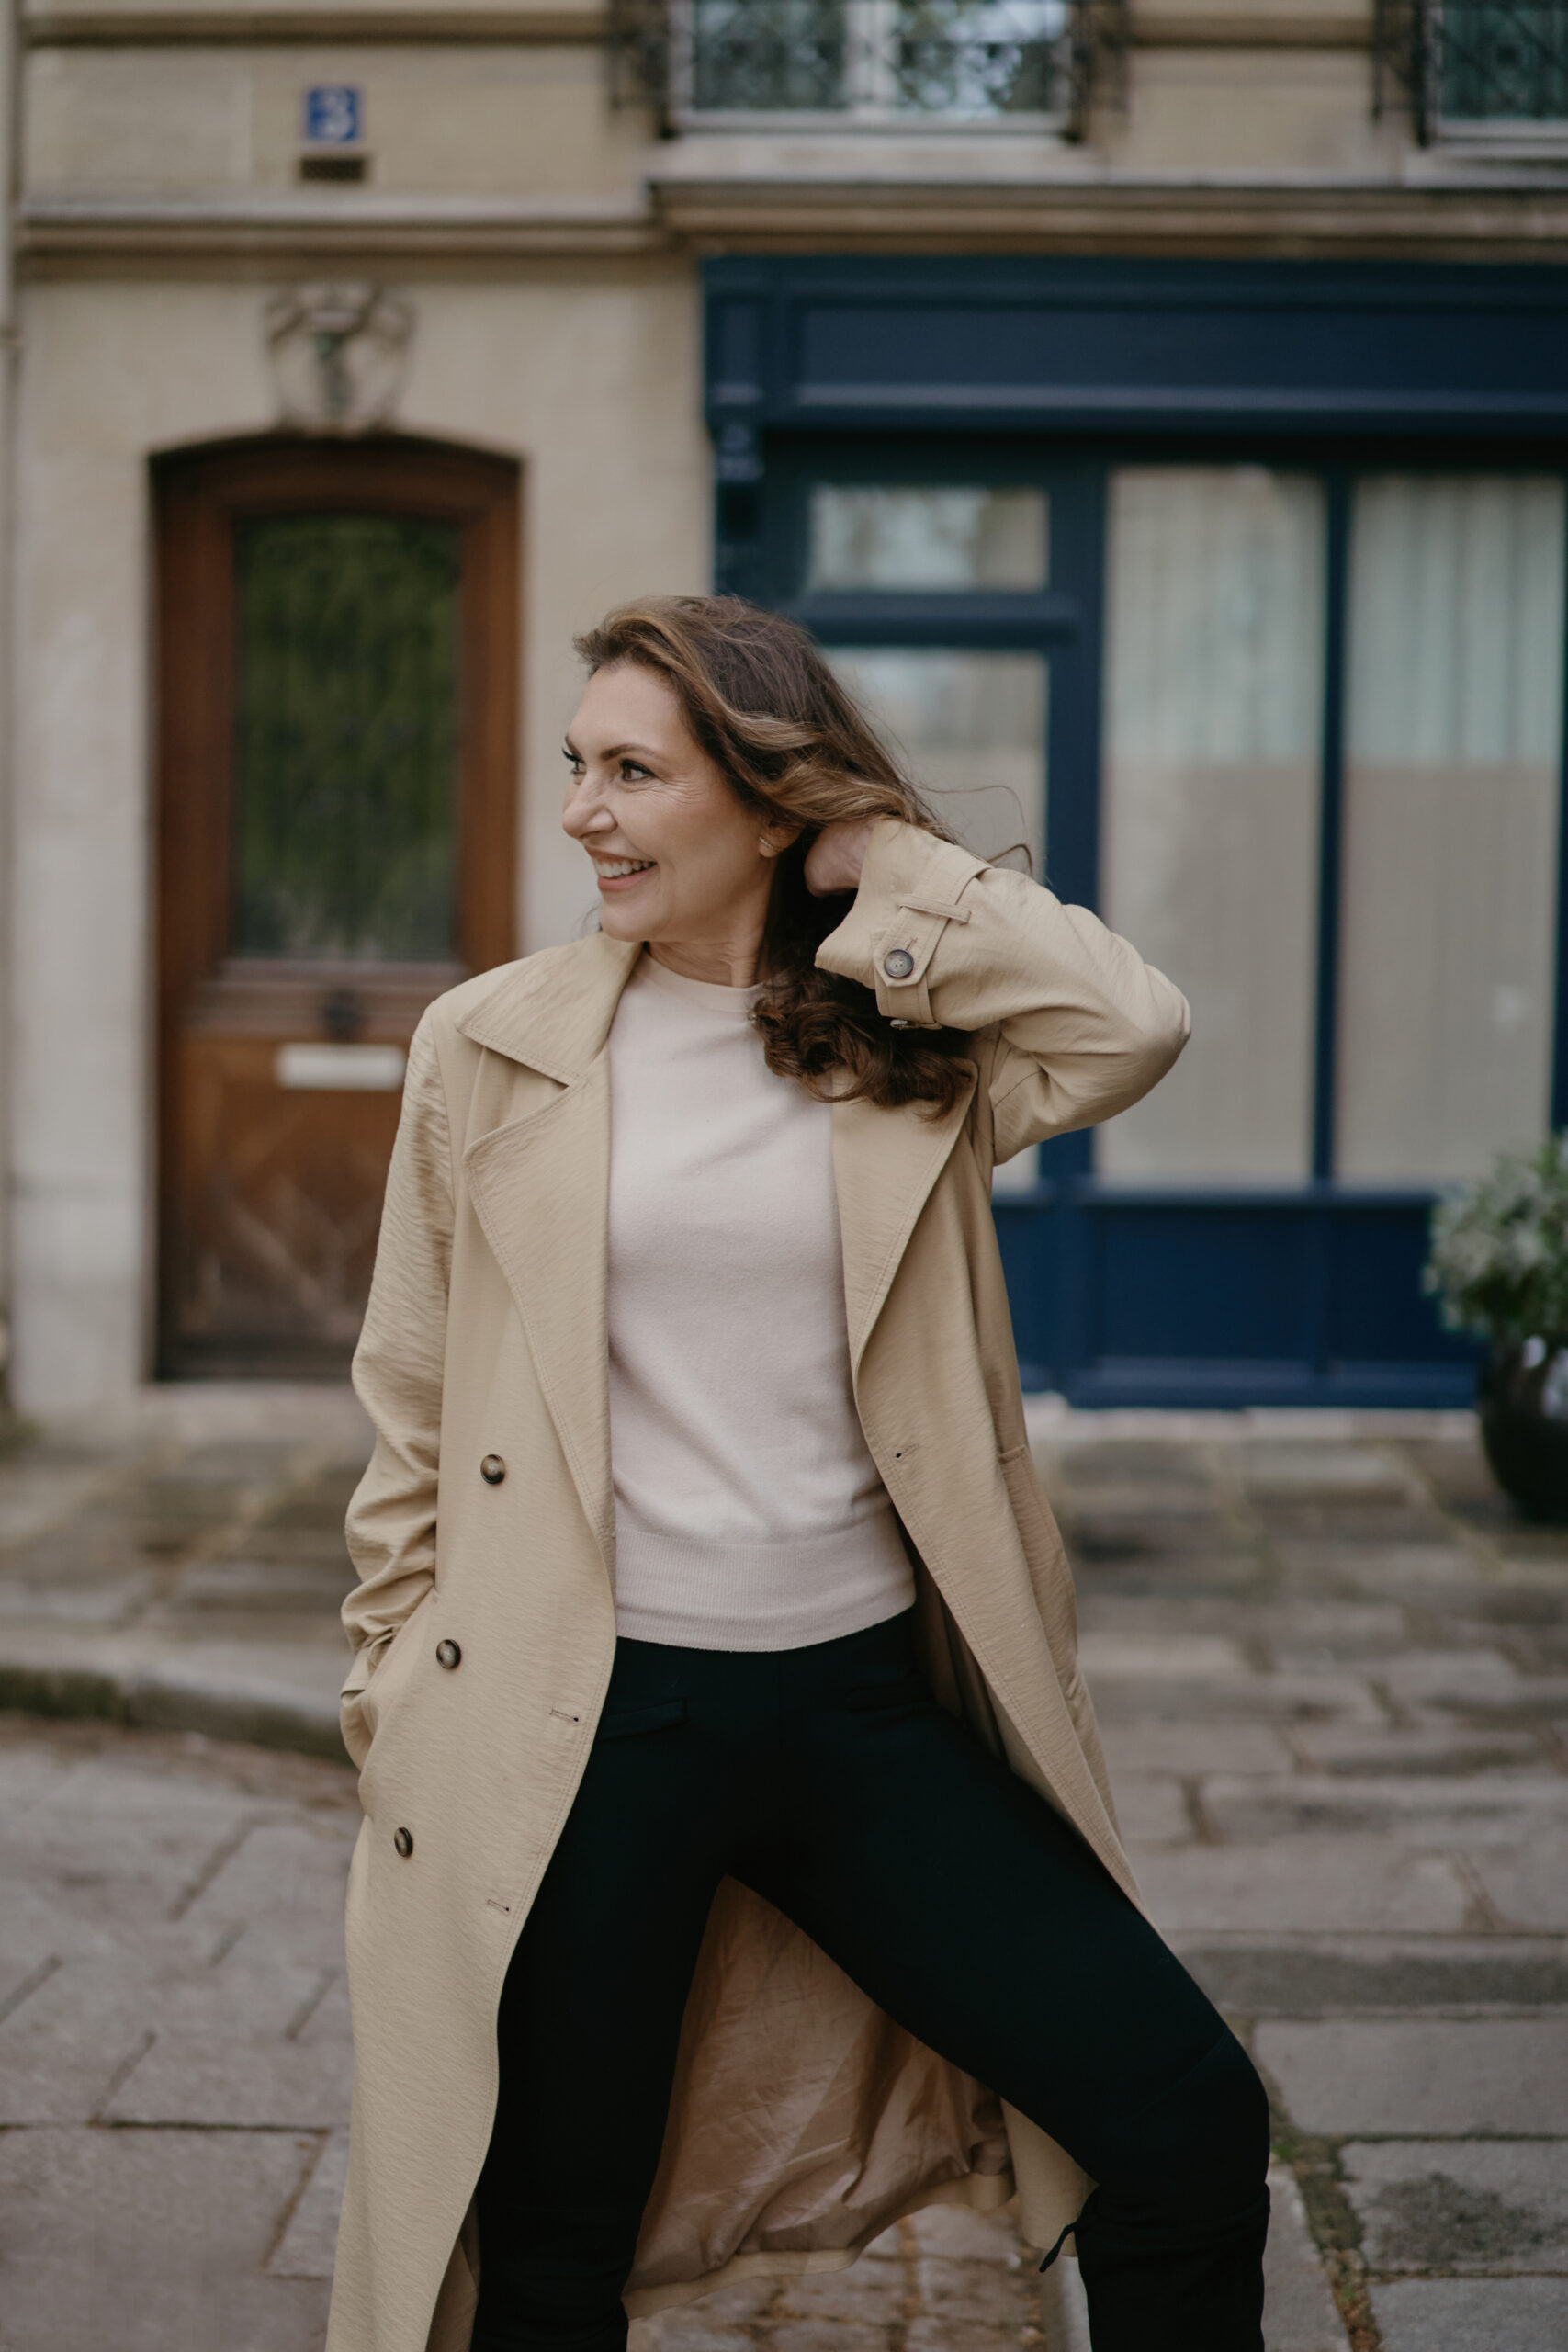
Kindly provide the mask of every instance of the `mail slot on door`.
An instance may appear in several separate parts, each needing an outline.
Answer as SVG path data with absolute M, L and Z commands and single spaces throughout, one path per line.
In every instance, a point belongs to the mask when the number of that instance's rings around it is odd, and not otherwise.
M 390 1045 L 298 1042 L 278 1046 L 274 1071 L 278 1087 L 288 1090 L 315 1091 L 392 1091 L 401 1087 L 407 1057 L 401 1047 Z

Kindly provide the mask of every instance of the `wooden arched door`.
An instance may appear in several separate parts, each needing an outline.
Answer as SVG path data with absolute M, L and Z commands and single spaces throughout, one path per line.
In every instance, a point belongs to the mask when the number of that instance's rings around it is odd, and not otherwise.
M 447 986 L 513 954 L 517 748 L 518 473 L 507 461 L 431 445 L 391 440 L 344 445 L 269 441 L 158 460 L 160 1176 L 159 1371 L 174 1376 L 313 1375 L 342 1372 L 366 1302 L 407 1044 L 424 1004 Z

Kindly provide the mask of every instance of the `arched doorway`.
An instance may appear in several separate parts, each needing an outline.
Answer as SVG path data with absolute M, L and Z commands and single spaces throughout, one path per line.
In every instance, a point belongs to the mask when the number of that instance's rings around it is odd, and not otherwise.
M 428 444 L 380 439 L 350 444 L 270 441 L 175 454 L 153 464 L 158 547 L 160 1248 L 158 1369 L 165 1376 L 315 1376 L 343 1371 L 363 1314 L 408 1041 L 425 1004 L 446 987 L 513 953 L 518 632 L 518 469 L 509 461 Z

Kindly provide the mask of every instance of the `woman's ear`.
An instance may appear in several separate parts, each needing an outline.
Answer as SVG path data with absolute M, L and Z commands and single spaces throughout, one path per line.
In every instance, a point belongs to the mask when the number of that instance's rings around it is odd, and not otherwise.
M 771 858 L 776 857 L 798 841 L 806 828 L 802 823 L 768 824 L 760 833 L 758 845 L 761 855 Z

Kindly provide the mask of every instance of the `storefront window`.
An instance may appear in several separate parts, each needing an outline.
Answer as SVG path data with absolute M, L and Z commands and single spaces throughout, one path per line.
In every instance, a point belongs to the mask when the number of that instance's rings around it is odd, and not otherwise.
M 817 484 L 810 492 L 808 510 L 809 548 L 807 588 L 811 593 L 931 591 L 1039 592 L 1048 577 L 1048 514 L 1045 495 L 1034 488 L 903 488 Z
M 1563 633 L 1564 499 L 1559 478 L 1391 475 L 1364 480 L 1356 487 L 1351 547 L 1338 1105 L 1338 1171 L 1347 1178 L 1428 1183 L 1478 1172 L 1501 1145 L 1539 1136 L 1548 1118 L 1552 1019 Z
M 1322 487 L 1313 478 L 1249 468 L 1122 468 L 1111 477 L 1103 859 L 1107 919 L 1179 981 L 1192 1001 L 1194 1037 L 1176 1071 L 1146 1102 L 1100 1131 L 1097 1164 L 1111 1178 L 1192 1182 L 1296 1181 L 1310 1174 L 1324 647 L 1325 512 Z

